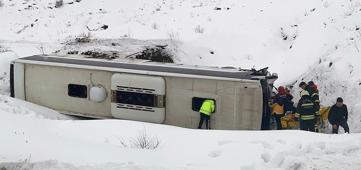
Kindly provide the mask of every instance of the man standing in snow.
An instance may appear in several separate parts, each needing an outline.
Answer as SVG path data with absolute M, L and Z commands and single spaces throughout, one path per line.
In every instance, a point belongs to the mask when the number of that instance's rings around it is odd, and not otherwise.
M 343 105 L 343 100 L 340 96 L 337 100 L 336 104 L 331 107 L 328 118 L 330 123 L 332 126 L 332 133 L 337 134 L 338 134 L 338 132 L 339 126 L 343 127 L 346 133 L 350 133 L 349 131 L 349 127 L 347 123 L 348 117 L 348 110 L 346 105 L 344 103 Z
M 307 89 L 311 97 L 312 101 L 313 102 L 316 115 L 316 120 L 315 118 L 316 123 L 316 127 L 315 131 L 317 132 L 319 131 L 319 127 L 318 127 L 321 121 L 320 118 L 321 114 L 320 116 L 320 105 L 319 92 L 317 86 L 313 81 L 309 81 L 308 84 L 308 89 Z
M 209 126 L 210 115 L 214 112 L 215 108 L 215 105 L 213 100 L 205 99 L 207 100 L 204 100 L 201 107 L 199 113 L 200 111 L 200 119 L 198 129 L 201 129 L 204 121 L 205 121 L 206 125 L 206 129 L 210 129 Z
M 295 116 L 299 118 L 300 120 L 300 129 L 302 130 L 314 132 L 315 130 L 315 112 L 314 105 L 312 101 L 311 97 L 308 91 L 301 87 L 305 87 L 307 85 L 305 82 L 301 82 L 299 86 L 300 87 L 302 88 L 302 91 L 300 92 L 301 98 L 298 103 Z
M 315 105 L 316 115 L 319 115 L 320 105 L 319 92 L 316 84 L 312 81 L 308 82 L 309 89 L 309 93 L 314 104 Z

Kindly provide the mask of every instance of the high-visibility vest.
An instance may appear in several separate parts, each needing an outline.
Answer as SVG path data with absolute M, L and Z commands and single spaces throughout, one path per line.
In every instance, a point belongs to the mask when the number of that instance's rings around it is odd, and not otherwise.
M 278 104 L 279 103 L 275 103 L 271 105 L 272 113 L 272 114 L 281 115 L 284 113 L 284 107 Z
M 314 120 L 315 118 L 315 107 L 310 95 L 306 90 L 303 90 L 300 92 L 301 98 L 299 102 L 297 107 L 295 116 L 300 118 L 302 120 Z
M 209 116 L 212 112 L 214 112 L 215 107 L 214 105 L 214 101 L 212 100 L 205 100 L 202 105 L 200 109 L 200 113 L 202 113 Z

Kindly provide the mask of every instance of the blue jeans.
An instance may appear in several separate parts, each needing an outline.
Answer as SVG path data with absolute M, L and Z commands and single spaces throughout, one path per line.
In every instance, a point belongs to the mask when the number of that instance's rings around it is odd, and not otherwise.
M 200 119 L 198 129 L 201 129 L 204 121 L 205 121 L 206 125 L 206 129 L 210 129 L 209 124 L 210 116 L 202 113 L 200 113 Z
M 333 128 L 332 133 L 334 134 L 338 134 L 338 131 L 340 125 L 343 129 L 344 127 L 345 133 L 351 133 L 349 131 L 349 127 L 347 123 L 348 122 L 342 122 L 338 124 L 336 124 L 336 129 Z

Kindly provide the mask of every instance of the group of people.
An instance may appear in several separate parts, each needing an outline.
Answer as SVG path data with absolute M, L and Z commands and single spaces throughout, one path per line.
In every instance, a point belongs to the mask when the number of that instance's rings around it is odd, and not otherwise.
M 281 118 L 288 114 L 294 114 L 296 119 L 298 119 L 300 123 L 300 129 L 305 131 L 318 132 L 318 129 L 316 129 L 316 122 L 320 121 L 320 106 L 319 91 L 317 85 L 313 81 L 307 82 L 309 83 L 302 82 L 298 85 L 301 89 L 300 94 L 300 98 L 296 107 L 295 106 L 293 101 L 293 97 L 288 88 L 281 86 L 277 89 L 278 93 L 273 96 L 269 102 L 269 106 L 271 107 L 272 113 L 276 121 L 278 131 L 282 129 L 282 125 Z M 349 127 L 347 123 L 348 117 L 348 110 L 341 97 L 338 97 L 335 104 L 329 108 L 328 120 L 332 126 L 332 133 L 338 134 L 339 126 L 343 127 L 346 133 L 349 133 Z M 202 104 L 199 111 L 200 113 L 200 119 L 198 128 L 201 129 L 204 121 L 207 129 L 210 129 L 209 122 L 211 113 L 215 112 L 215 104 L 213 100 L 206 99 Z
M 284 115 L 291 114 L 295 114 L 296 119 L 298 119 L 300 123 L 300 129 L 307 131 L 317 132 L 317 128 L 315 130 L 316 122 L 320 120 L 320 105 L 319 92 L 316 84 L 312 81 L 308 82 L 309 83 L 302 82 L 298 85 L 301 89 L 300 94 L 300 99 L 296 107 L 294 106 L 293 97 L 288 89 L 282 86 L 277 89 L 278 93 L 273 97 L 269 104 L 272 110 L 272 114 L 276 121 L 277 129 L 282 129 L 281 119 Z M 343 98 L 339 97 L 334 105 L 330 108 L 328 118 L 329 121 L 332 126 L 332 132 L 338 134 L 339 125 L 344 128 L 345 132 L 349 133 L 349 128 L 347 122 L 348 117 L 348 113 L 347 106 L 343 102 Z

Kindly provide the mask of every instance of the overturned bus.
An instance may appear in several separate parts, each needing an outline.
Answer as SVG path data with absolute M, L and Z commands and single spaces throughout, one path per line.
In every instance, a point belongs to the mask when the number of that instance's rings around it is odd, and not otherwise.
M 268 106 L 268 100 L 270 96 L 272 84 L 277 78 L 277 74 L 271 75 L 266 69 L 258 70 L 245 70 L 228 67 L 221 68 L 215 67 L 190 66 L 179 64 L 170 64 L 153 62 L 141 60 L 127 59 L 114 61 L 74 57 L 70 56 L 33 56 L 17 59 L 11 65 L 11 93 L 13 97 L 51 108 L 65 114 L 97 118 L 113 118 L 148 122 L 171 125 L 189 128 L 197 128 L 199 120 L 199 110 L 203 101 L 207 99 L 214 100 L 216 107 L 210 121 L 212 129 L 237 130 L 252 130 L 269 129 L 270 113 Z

